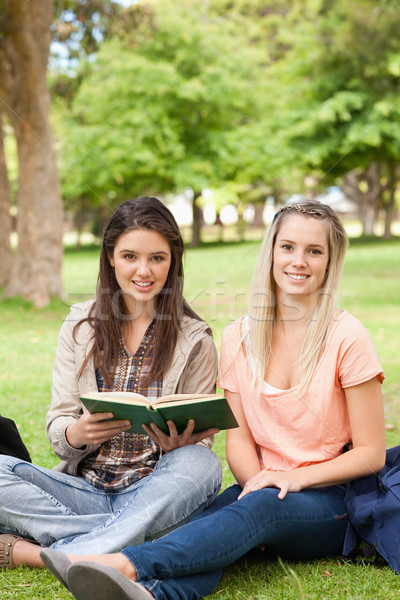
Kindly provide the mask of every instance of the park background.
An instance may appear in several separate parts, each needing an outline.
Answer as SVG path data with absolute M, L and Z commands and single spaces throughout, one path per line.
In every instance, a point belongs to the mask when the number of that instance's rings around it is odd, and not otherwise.
M 49 468 L 57 464 L 44 431 L 45 414 L 50 403 L 52 367 L 59 329 L 72 303 L 94 297 L 101 230 L 112 209 L 126 199 L 144 193 L 158 196 L 175 211 L 187 243 L 185 295 L 212 328 L 219 349 L 222 329 L 246 310 L 246 296 L 264 228 L 279 205 L 300 195 L 331 203 L 342 217 L 351 238 L 340 294 L 340 306 L 361 319 L 375 341 L 386 375 L 384 390 L 388 446 L 399 443 L 400 267 L 399 211 L 400 103 L 400 6 L 398 1 L 260 0 L 156 0 L 144 2 L 0 0 L 0 341 L 0 413 L 15 419 L 34 461 Z M 399 597 L 399 579 L 387 568 L 348 564 L 335 560 L 303 563 L 268 562 L 257 552 L 228 568 L 212 599 L 345 599 L 391 600 Z M 22 569 L 0 573 L 0 596 L 6 598 L 72 598 L 46 571 Z M 221 432 L 215 446 L 224 468 L 224 488 L 231 483 Z

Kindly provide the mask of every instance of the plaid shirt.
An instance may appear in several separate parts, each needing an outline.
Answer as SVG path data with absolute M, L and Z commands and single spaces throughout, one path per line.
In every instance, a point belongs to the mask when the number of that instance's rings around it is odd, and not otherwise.
M 116 491 L 127 487 L 145 476 L 151 474 L 160 456 L 160 449 L 149 436 L 123 432 L 105 442 L 91 455 L 87 457 L 81 466 L 81 475 L 89 482 L 96 487 L 108 491 Z M 108 386 L 97 369 L 96 374 L 97 382 L 99 391 L 127 391 L 139 393 L 153 400 L 159 397 L 162 391 L 162 382 L 158 381 L 145 388 L 142 384 L 145 376 L 150 366 L 154 341 L 153 338 L 154 320 L 149 326 L 136 353 L 132 356 L 121 340 L 121 349 L 113 387 Z

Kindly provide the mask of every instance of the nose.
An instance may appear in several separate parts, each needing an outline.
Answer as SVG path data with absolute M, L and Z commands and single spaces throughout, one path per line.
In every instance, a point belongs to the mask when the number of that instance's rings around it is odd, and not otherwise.
M 292 264 L 297 267 L 304 267 L 307 265 L 306 256 L 305 252 L 303 250 L 299 249 L 292 255 Z
M 139 262 L 137 266 L 137 270 L 138 274 L 142 277 L 148 276 L 151 270 L 149 261 L 145 259 L 144 259 Z

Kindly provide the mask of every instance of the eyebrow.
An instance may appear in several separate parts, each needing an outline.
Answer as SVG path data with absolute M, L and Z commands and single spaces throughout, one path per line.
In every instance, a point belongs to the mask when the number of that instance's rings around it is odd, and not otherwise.
M 138 254 L 137 250 L 123 249 L 118 252 L 120 253 L 125 253 Z M 157 251 L 149 252 L 149 255 L 156 255 L 161 254 L 168 255 L 168 252 L 161 250 Z
M 289 243 L 295 245 L 297 243 L 289 239 L 282 238 L 278 238 L 277 241 L 279 241 L 281 243 L 286 242 L 284 243 Z M 325 249 L 327 247 L 319 244 L 307 244 L 308 247 L 319 248 Z

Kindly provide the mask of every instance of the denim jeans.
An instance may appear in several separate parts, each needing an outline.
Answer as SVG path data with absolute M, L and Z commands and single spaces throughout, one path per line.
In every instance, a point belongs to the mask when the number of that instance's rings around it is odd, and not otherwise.
M 221 494 L 212 505 L 189 523 L 160 539 L 144 543 L 139 547 L 128 546 L 123 552 L 136 568 L 138 579 L 158 600 L 195 600 L 211 593 L 219 582 L 222 568 L 239 558 L 256 546 L 263 545 L 270 552 L 291 560 L 312 559 L 340 553 L 347 525 L 347 516 L 343 501 L 345 489 L 341 486 L 304 490 L 298 493 L 290 493 L 282 500 L 277 499 L 278 489 L 266 488 L 252 492 L 237 501 L 241 488 L 236 484 Z
M 221 466 L 218 458 L 212 451 L 201 445 L 190 445 L 165 454 L 158 462 L 152 474 L 124 489 L 111 493 L 96 488 L 82 478 L 39 467 L 9 456 L 0 456 L 0 532 L 5 533 L 14 533 L 33 538 L 41 544 L 70 554 L 82 554 L 115 552 L 130 544 L 138 544 L 164 535 L 176 527 L 183 524 L 210 504 L 218 493 L 221 483 Z

